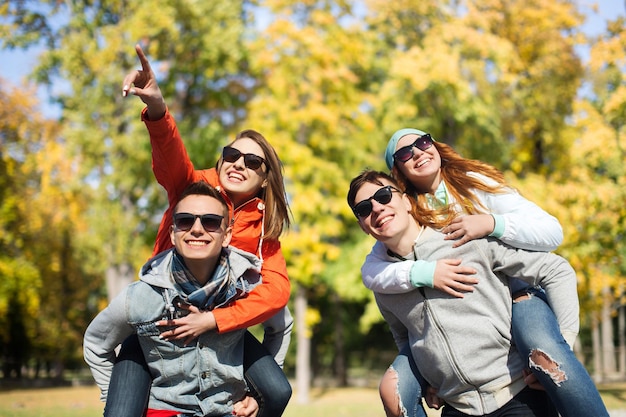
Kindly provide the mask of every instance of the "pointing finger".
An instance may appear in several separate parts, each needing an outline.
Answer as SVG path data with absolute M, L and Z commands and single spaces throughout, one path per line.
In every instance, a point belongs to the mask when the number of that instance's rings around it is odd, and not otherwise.
M 152 73 L 151 66 L 142 49 L 140 45 L 138 43 L 135 47 L 136 52 L 138 56 L 142 66 L 142 70 L 148 73 Z

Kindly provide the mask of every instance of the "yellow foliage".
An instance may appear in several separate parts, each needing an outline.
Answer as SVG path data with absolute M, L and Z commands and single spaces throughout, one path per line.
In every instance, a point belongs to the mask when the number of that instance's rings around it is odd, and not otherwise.
M 305 323 L 306 332 L 304 336 L 308 339 L 312 338 L 313 334 L 313 330 L 316 325 L 321 322 L 321 315 L 318 309 L 310 308 L 312 307 L 307 307 L 306 314 L 304 319 Z

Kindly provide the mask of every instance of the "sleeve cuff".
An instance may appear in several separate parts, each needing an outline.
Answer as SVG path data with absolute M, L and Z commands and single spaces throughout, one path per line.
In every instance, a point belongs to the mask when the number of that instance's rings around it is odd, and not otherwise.
M 499 239 L 503 236 L 505 227 L 505 222 L 503 216 L 501 215 L 491 213 L 492 218 L 493 217 L 495 225 L 494 226 L 494 230 L 488 235 Z
M 166 116 L 167 116 L 169 112 L 169 108 L 166 107 L 166 109 L 165 114 L 161 118 L 154 120 L 148 119 L 147 116 L 147 106 L 142 109 L 141 114 L 141 121 L 147 124 L 150 123 L 161 122 L 166 120 Z
M 434 277 L 434 273 L 436 265 L 436 262 L 432 261 L 417 260 L 413 264 L 410 270 L 410 282 L 413 287 L 433 287 Z

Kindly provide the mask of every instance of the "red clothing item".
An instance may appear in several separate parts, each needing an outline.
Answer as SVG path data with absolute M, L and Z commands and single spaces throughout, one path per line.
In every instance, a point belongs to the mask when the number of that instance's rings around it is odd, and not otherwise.
M 176 417 L 180 415 L 180 412 L 177 411 L 163 410 L 147 409 L 145 417 Z
M 203 180 L 220 190 L 228 204 L 234 220 L 231 245 L 260 257 L 263 261 L 261 269 L 262 284 L 256 287 L 246 298 L 238 299 L 229 306 L 212 310 L 220 333 L 246 328 L 264 322 L 286 306 L 290 295 L 290 283 L 288 278 L 286 265 L 279 241 L 275 239 L 264 239 L 259 252 L 264 206 L 262 199 L 255 198 L 235 208 L 226 194 L 221 188 L 215 168 L 199 170 L 195 170 L 185 148 L 174 120 L 168 110 L 161 120 L 153 121 L 145 119 L 145 108 L 141 116 L 149 131 L 152 149 L 152 168 L 157 181 L 164 187 L 168 195 L 169 206 L 162 218 L 158 231 L 153 255 L 172 247 L 170 236 L 173 209 L 182 191 L 191 183 Z

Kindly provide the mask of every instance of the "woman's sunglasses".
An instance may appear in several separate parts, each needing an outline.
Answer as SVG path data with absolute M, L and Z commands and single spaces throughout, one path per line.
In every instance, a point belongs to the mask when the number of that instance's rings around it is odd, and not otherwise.
M 393 192 L 402 192 L 396 188 L 392 186 L 388 185 L 379 189 L 370 197 L 354 205 L 353 210 L 354 214 L 358 217 L 364 218 L 368 217 L 371 213 L 373 209 L 372 199 L 376 201 L 381 204 L 386 205 L 391 201 Z
M 220 229 L 224 217 L 216 214 L 209 214 L 197 215 L 189 213 L 176 213 L 173 217 L 173 222 L 177 231 L 188 231 L 192 229 L 195 223 L 197 218 L 199 218 L 202 226 L 206 232 L 214 232 Z
M 405 146 L 397 150 L 393 155 L 394 160 L 404 163 L 411 159 L 413 156 L 413 148 L 417 148 L 421 150 L 421 151 L 425 151 L 430 148 L 433 144 L 433 140 L 430 134 L 424 134 L 416 139 L 411 145 Z
M 266 164 L 265 159 L 257 155 L 249 153 L 243 153 L 233 147 L 225 146 L 223 149 L 222 156 L 223 160 L 230 163 L 233 163 L 240 159 L 243 154 L 244 159 L 244 163 L 246 167 L 250 169 L 255 170 L 259 169 L 261 165 L 265 163 L 267 168 L 267 162 Z

